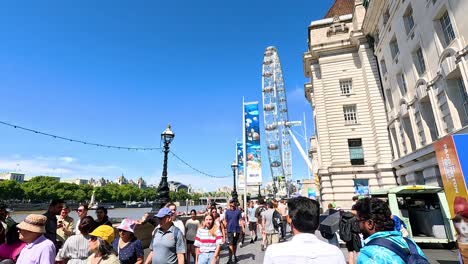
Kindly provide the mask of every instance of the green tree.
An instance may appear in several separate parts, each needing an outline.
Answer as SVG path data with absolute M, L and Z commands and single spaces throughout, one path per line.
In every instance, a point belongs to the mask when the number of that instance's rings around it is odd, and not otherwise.
M 112 200 L 112 196 L 111 195 L 105 187 L 95 187 L 94 189 L 95 197 L 96 201 L 104 202 L 108 202 Z M 90 197 L 87 199 L 91 199 L 91 195 Z
M 0 181 L 0 199 L 3 200 L 7 200 L 11 199 L 22 200 L 24 195 L 24 192 L 19 183 L 13 180 L 6 180 L 4 181 Z
M 24 191 L 25 197 L 34 201 L 47 201 L 58 198 L 56 190 L 59 182 L 54 178 L 45 176 L 33 177 L 30 181 L 29 181 L 22 184 L 21 187 Z

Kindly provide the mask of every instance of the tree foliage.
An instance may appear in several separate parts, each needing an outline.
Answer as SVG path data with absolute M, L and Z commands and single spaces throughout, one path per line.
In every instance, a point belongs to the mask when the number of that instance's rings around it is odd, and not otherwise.
M 134 185 L 120 185 L 113 183 L 100 187 L 93 187 L 87 184 L 81 185 L 59 182 L 56 178 L 44 176 L 39 176 L 33 178 L 27 182 L 21 184 L 15 181 L 8 180 L 4 181 L 0 181 L 0 200 L 7 200 L 13 199 L 18 200 L 27 200 L 35 202 L 47 202 L 53 199 L 62 199 L 68 201 L 73 201 L 78 202 L 90 200 L 94 191 L 96 201 L 101 202 L 143 201 L 155 201 L 157 193 L 157 188 L 153 187 L 141 189 Z M 173 201 L 184 201 L 187 199 L 196 201 L 205 194 L 188 194 L 186 191 L 182 190 L 178 192 L 170 192 L 170 199 Z
M 4 181 L 0 181 L 0 200 L 4 200 L 13 199 L 21 200 L 24 196 L 24 192 L 19 183 L 15 181 L 11 180 L 6 180 Z

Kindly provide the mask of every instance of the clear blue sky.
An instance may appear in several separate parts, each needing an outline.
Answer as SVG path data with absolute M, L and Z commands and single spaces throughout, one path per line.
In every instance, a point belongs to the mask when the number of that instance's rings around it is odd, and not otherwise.
M 214 175 L 233 175 L 230 166 L 235 157 L 235 141 L 242 138 L 242 96 L 247 101 L 261 101 L 261 68 L 264 48 L 274 44 L 278 49 L 284 73 L 291 120 L 301 120 L 305 111 L 308 124 L 308 137 L 312 134 L 312 110 L 304 97 L 303 86 L 307 79 L 303 76 L 302 55 L 307 49 L 307 26 L 314 20 L 321 19 L 333 2 L 332 0 L 284 1 L 183 1 L 12 1 L 3 3 L 0 12 L 0 93 L 2 97 L 0 120 L 59 135 L 105 144 L 132 146 L 159 146 L 161 133 L 170 122 L 176 135 L 170 149 L 198 169 Z M 162 167 L 162 152 L 135 152 L 104 149 L 56 140 L 0 125 L 0 171 L 20 170 L 30 176 L 42 174 L 73 178 L 104 177 L 113 180 L 122 173 L 131 180 L 141 176 L 150 183 L 159 183 Z M 232 184 L 232 179 L 212 179 L 196 173 L 172 157 L 169 161 L 169 179 L 181 181 L 206 190 L 213 190 L 217 187 Z M 293 155 L 293 173 L 295 179 L 304 178 L 307 174 L 305 163 L 295 149 Z M 267 165 L 263 166 L 264 182 L 272 179 Z M 263 161 L 267 161 L 267 151 L 262 152 Z

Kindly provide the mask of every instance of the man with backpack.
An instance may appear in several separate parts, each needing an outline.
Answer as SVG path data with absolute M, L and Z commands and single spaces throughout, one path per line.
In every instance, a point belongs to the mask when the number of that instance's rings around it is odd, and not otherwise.
M 262 250 L 266 239 L 266 235 L 264 231 L 263 233 L 262 222 L 262 213 L 267 210 L 265 200 L 261 199 L 259 200 L 259 204 L 255 212 L 255 216 L 257 219 L 257 227 L 258 233 L 259 231 L 262 236 L 262 241 L 261 246 Z
M 339 225 L 339 235 L 341 239 L 346 243 L 346 247 L 348 251 L 348 263 L 356 263 L 356 260 L 361 248 L 362 244 L 361 239 L 359 234 L 360 232 L 359 224 L 352 210 L 351 212 L 343 212 Z
M 408 238 L 404 238 L 400 232 L 394 230 L 394 222 L 391 216 L 391 212 L 387 204 L 383 201 L 377 198 L 365 198 L 358 201 L 355 207 L 357 214 L 357 221 L 364 238 L 364 246 L 361 251 L 357 260 L 358 264 L 372 263 L 387 264 L 424 264 L 429 263 L 421 249 L 417 246 L 415 242 Z
M 266 238 L 263 242 L 262 251 L 266 249 L 268 245 L 275 244 L 279 242 L 279 230 L 281 223 L 281 216 L 278 211 L 274 209 L 273 201 L 269 201 L 268 204 L 268 209 L 262 213 L 262 228 Z

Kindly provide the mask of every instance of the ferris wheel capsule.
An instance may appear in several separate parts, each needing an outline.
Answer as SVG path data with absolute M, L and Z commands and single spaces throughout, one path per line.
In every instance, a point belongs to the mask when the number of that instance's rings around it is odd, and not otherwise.
M 273 181 L 285 186 L 280 186 L 282 191 L 281 195 L 287 195 L 287 182 L 291 180 L 292 176 L 292 159 L 290 142 L 286 128 L 289 120 L 288 115 L 286 94 L 285 90 L 282 70 L 277 50 L 274 46 L 270 46 L 265 49 L 262 67 L 262 93 L 264 124 L 265 134 L 268 144 L 267 148 L 270 162 L 270 168 Z

